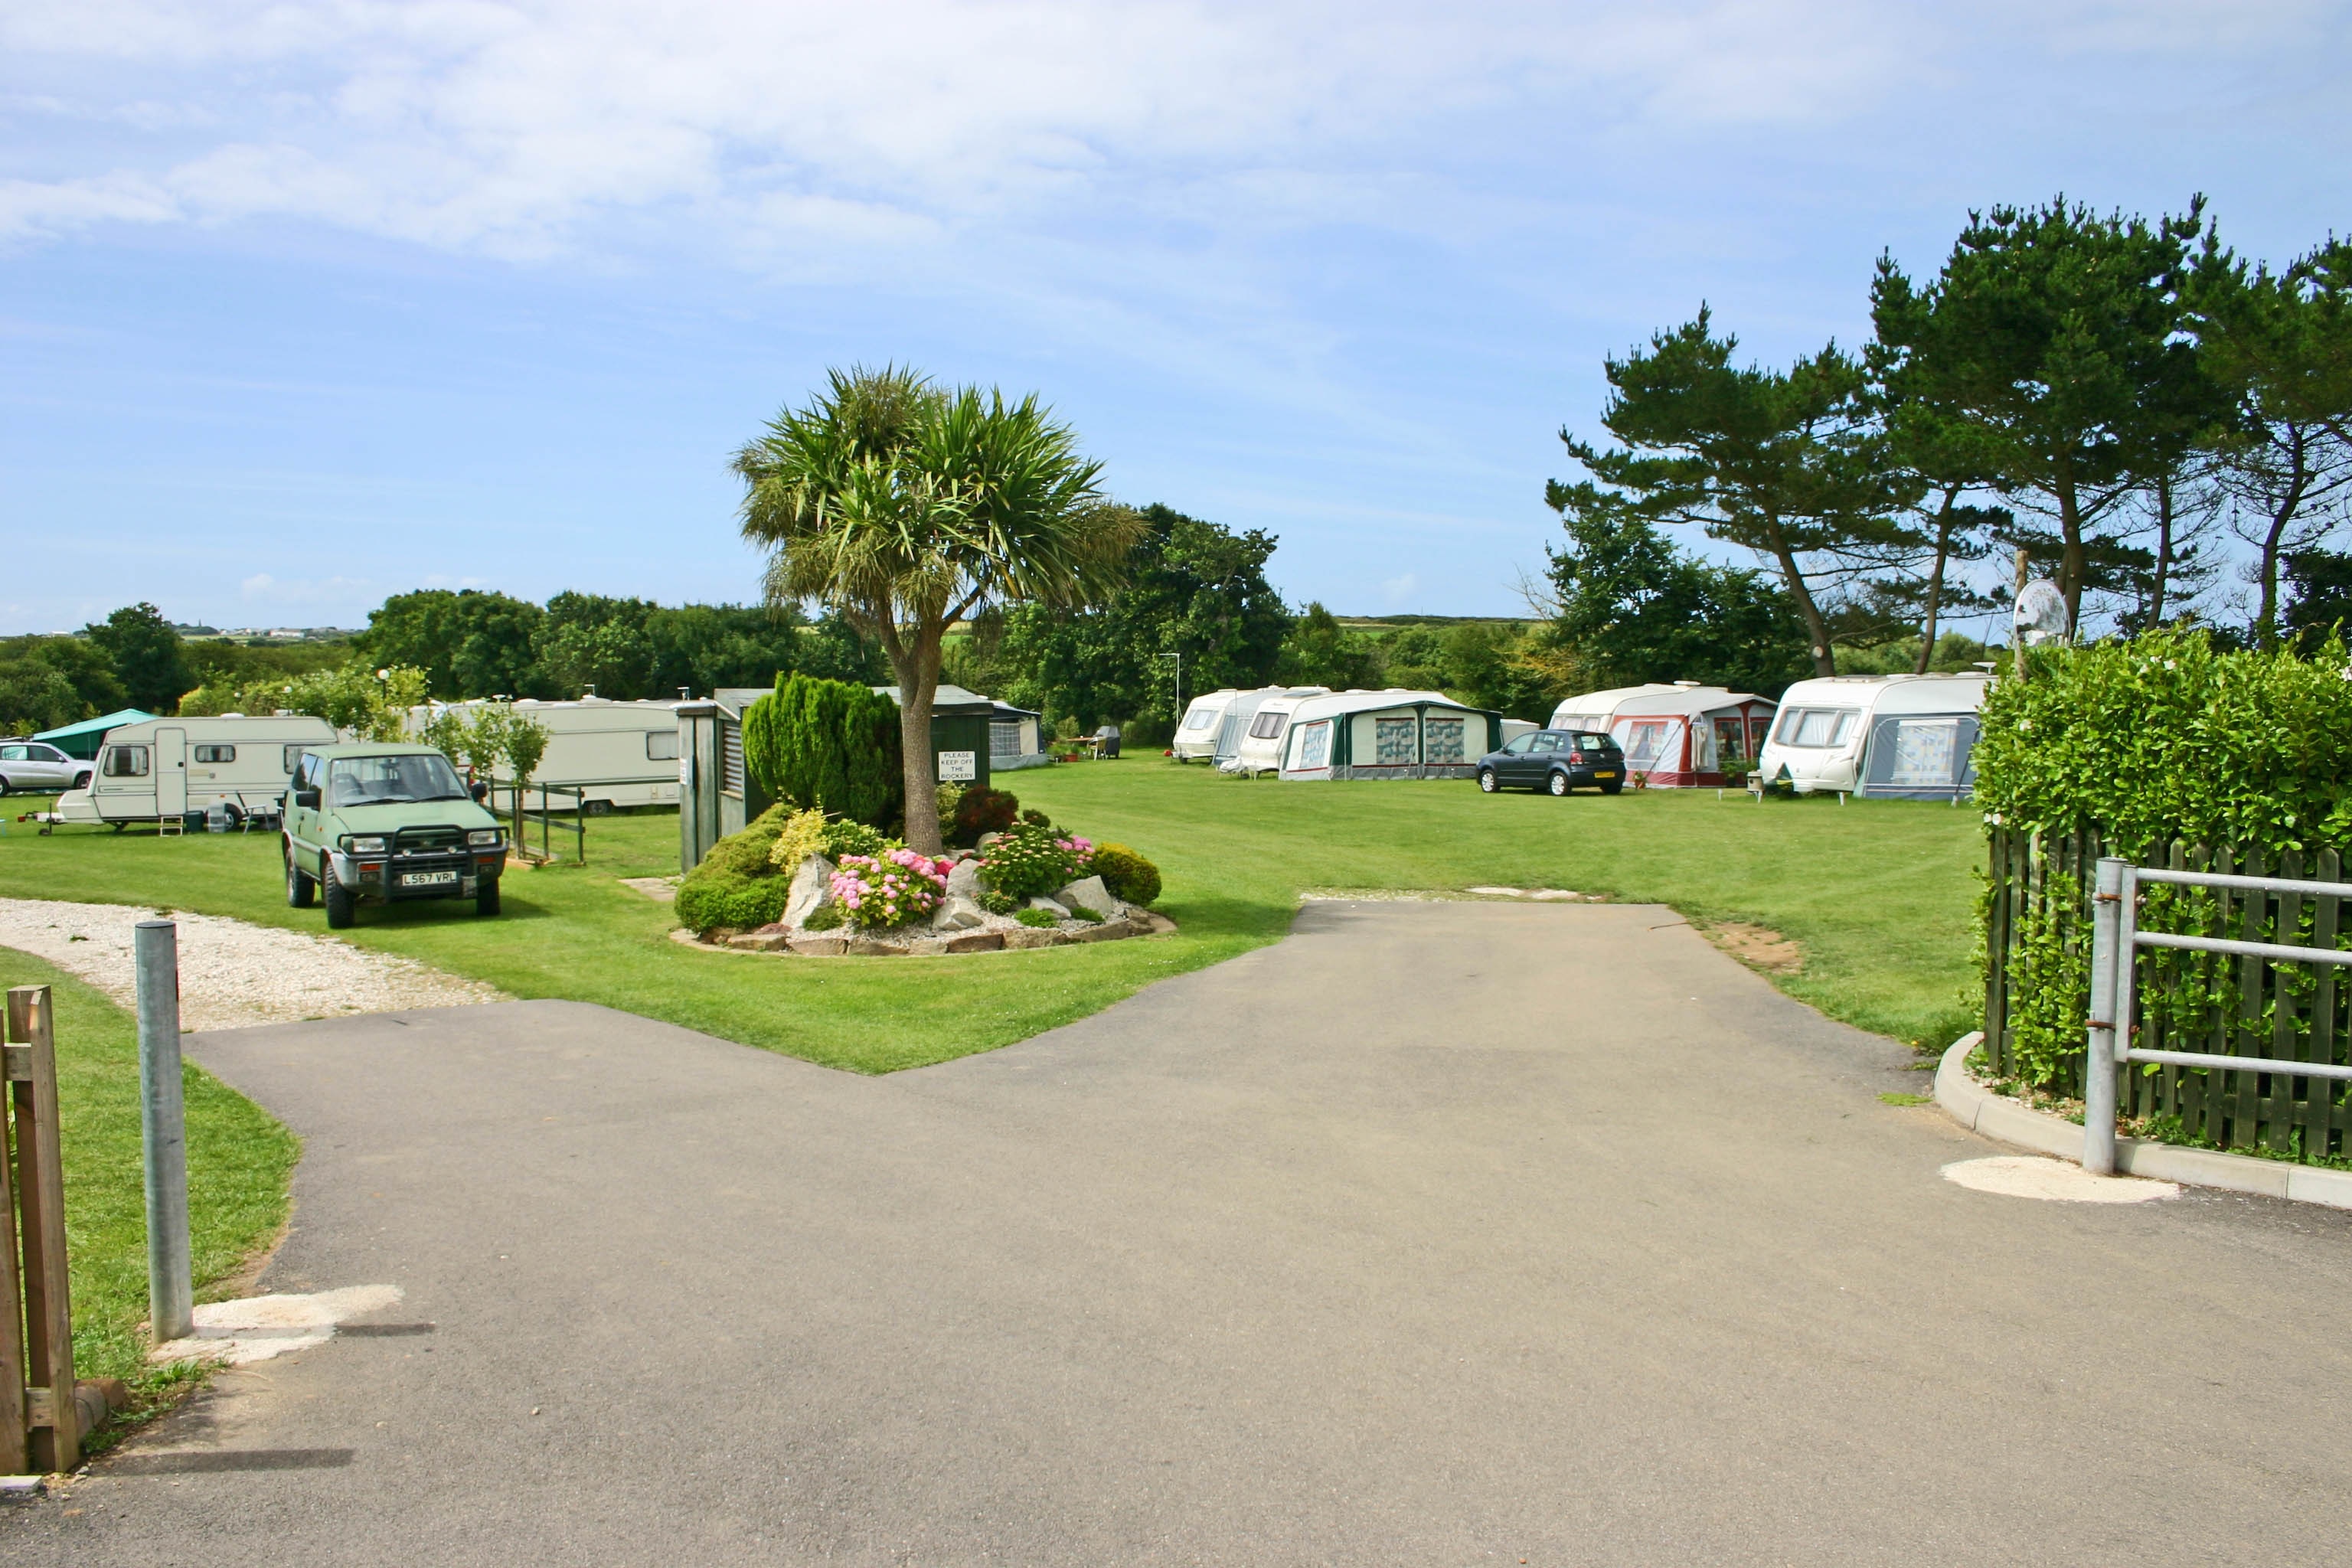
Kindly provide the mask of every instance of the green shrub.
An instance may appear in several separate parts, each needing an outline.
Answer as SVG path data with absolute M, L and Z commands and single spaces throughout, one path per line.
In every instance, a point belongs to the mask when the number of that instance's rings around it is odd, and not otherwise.
M 862 822 L 842 819 L 826 823 L 821 839 L 822 854 L 837 862 L 847 855 L 877 856 L 901 845 Z
M 1020 908 L 1020 900 L 1010 895 L 989 889 L 980 893 L 977 902 L 987 912 L 1002 916 L 1013 915 Z
M 845 923 L 845 913 L 842 905 L 836 900 L 824 905 L 811 912 L 803 923 L 803 929 L 810 931 L 824 931 L 837 929 Z
M 1085 840 L 1058 837 L 1052 831 L 1024 823 L 990 846 L 982 859 L 981 877 L 988 887 L 1018 899 L 1048 894 L 1084 874 L 1085 858 L 1089 847 Z
M 1020 925 L 1034 929 L 1050 929 L 1058 924 L 1055 918 L 1047 910 L 1024 908 L 1018 910 L 1013 917 Z
M 1100 923 L 1104 921 L 1105 917 L 1084 905 L 1073 904 L 1068 907 L 1070 918 L 1090 924 Z
M 2113 853 L 2138 858 L 2174 840 L 2275 863 L 2282 852 L 2352 848 L 2352 674 L 2343 644 L 2332 640 L 2313 655 L 2217 651 L 2202 632 L 2162 631 L 2139 637 L 2032 654 L 2027 678 L 1998 679 L 1989 690 L 1973 759 L 1977 800 L 1989 823 L 2036 839 L 2043 895 L 2022 901 L 2005 952 L 1980 956 L 2005 965 L 2011 1068 L 2034 1085 L 2060 1084 L 2080 1063 L 2088 998 L 2090 871 L 2066 872 L 2051 847 L 2075 830 L 2095 831 Z M 2210 907 L 2206 893 L 2150 886 L 2141 921 L 2146 929 L 2200 930 Z M 2160 1004 L 2194 1012 L 2222 998 L 2192 985 Z
M 791 875 L 809 856 L 824 854 L 827 821 L 823 811 L 813 808 L 791 813 L 784 817 L 782 827 L 770 850 L 770 864 L 781 873 Z
M 2034 655 L 2027 679 L 1999 679 L 1990 689 L 1975 752 L 1977 803 L 2016 831 L 2062 832 L 2094 826 L 2126 845 L 2147 847 L 2172 838 L 2265 851 L 2352 847 L 2352 679 L 2344 645 L 2333 639 L 2306 659 L 2293 653 L 2217 652 L 2202 632 L 2159 632 L 2135 638 Z
M 898 706 L 888 698 L 861 686 L 796 674 L 780 679 L 775 689 L 754 703 L 742 718 L 745 763 L 754 781 L 777 800 L 879 826 L 893 821 L 903 810 L 903 775 Z
M 762 814 L 740 833 L 719 839 L 706 855 L 702 862 L 680 882 L 675 906 L 680 923 L 700 933 L 721 925 L 750 929 L 779 920 L 790 891 L 790 878 L 781 873 L 771 857 L 794 813 L 782 805 Z
M 1017 797 L 1009 792 L 977 785 L 961 791 L 949 826 L 943 829 L 944 842 L 952 847 L 970 847 L 983 834 L 1007 832 L 1015 823 L 1019 807 Z
M 1129 903 L 1147 906 L 1156 900 L 1161 890 L 1161 879 L 1158 867 L 1127 846 L 1113 843 L 1096 845 L 1088 863 L 1092 871 L 1102 878 L 1106 887 L 1114 896 Z

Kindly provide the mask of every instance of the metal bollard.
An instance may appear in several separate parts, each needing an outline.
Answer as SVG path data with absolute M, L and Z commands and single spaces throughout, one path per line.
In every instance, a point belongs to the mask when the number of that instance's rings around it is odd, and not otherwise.
M 2125 860 L 2105 857 L 2097 862 L 2084 1095 L 2084 1105 L 2083 1168 L 2088 1174 L 2114 1175 L 2116 1163 L 2116 1041 L 2119 1011 L 2127 1005 L 2127 993 L 2117 982 L 2129 955 L 2119 952 Z
M 134 931 L 152 1332 L 157 1344 L 186 1337 L 193 1331 L 193 1299 L 175 923 L 162 920 L 139 922 Z

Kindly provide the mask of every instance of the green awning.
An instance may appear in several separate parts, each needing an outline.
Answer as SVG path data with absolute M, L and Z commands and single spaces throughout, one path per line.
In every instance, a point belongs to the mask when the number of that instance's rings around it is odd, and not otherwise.
M 94 755 L 106 732 L 117 727 L 147 721 L 158 716 L 142 710 L 128 709 L 37 733 L 33 739 L 54 744 L 69 754 L 85 758 Z

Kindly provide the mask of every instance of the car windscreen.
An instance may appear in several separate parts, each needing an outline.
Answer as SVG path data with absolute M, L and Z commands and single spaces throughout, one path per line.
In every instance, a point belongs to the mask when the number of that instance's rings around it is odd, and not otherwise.
M 446 759 L 436 753 L 401 753 L 332 760 L 330 774 L 331 805 L 336 808 L 470 798 Z

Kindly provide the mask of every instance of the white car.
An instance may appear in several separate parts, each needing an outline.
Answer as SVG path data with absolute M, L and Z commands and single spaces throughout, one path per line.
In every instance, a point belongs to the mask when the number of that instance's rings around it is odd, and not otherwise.
M 46 742 L 26 740 L 0 741 L 0 795 L 11 793 L 54 794 L 86 785 L 91 775 L 93 764 L 86 760 L 73 758 Z

